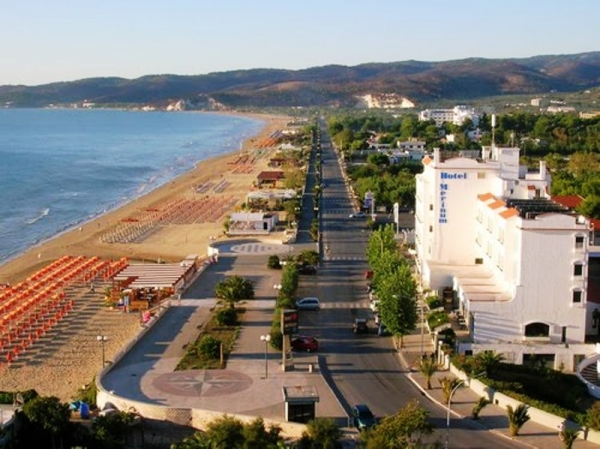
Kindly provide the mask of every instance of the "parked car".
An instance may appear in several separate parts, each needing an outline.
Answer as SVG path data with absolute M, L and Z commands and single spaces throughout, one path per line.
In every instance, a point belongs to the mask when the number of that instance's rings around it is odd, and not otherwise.
M 291 338 L 291 348 L 294 350 L 304 351 L 309 352 L 313 352 L 317 351 L 319 347 L 319 343 L 316 337 L 312 336 L 305 336 L 299 335 Z
M 317 269 L 314 265 L 306 264 L 298 267 L 298 271 L 300 274 L 311 275 L 316 275 L 317 273 Z
M 354 426 L 360 431 L 368 429 L 374 427 L 377 423 L 375 416 L 373 414 L 367 405 L 363 404 L 359 404 L 352 407 L 352 418 Z
M 368 333 L 369 329 L 367 319 L 363 318 L 357 318 L 354 320 L 353 327 L 353 331 L 355 334 L 362 333 Z
M 370 301 L 370 309 L 375 313 L 377 313 L 378 312 L 379 300 L 375 299 Z
M 295 308 L 299 310 L 319 310 L 320 308 L 320 303 L 318 298 L 316 297 L 305 297 L 295 302 Z
M 351 213 L 349 216 L 349 218 L 366 218 L 366 213 L 361 211 L 357 211 L 359 212 Z

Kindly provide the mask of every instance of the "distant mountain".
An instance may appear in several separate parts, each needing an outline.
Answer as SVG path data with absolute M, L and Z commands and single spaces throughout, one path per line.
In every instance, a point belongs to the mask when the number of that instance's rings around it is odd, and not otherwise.
M 476 58 L 439 62 L 406 61 L 402 62 L 363 64 L 351 67 L 334 65 L 298 70 L 264 69 L 239 70 L 191 76 L 169 75 L 150 75 L 131 80 L 122 78 L 94 78 L 35 86 L 0 86 L 0 103 L 15 107 L 40 107 L 87 102 L 102 105 L 154 106 L 160 108 L 182 99 L 188 107 L 202 109 L 219 109 L 309 106 L 355 105 L 359 96 L 376 93 L 395 93 L 416 102 L 429 102 L 441 99 L 461 101 L 500 95 L 527 94 L 543 94 L 551 91 L 572 92 L 600 86 L 600 51 L 570 55 L 550 55 L 516 59 L 490 59 Z

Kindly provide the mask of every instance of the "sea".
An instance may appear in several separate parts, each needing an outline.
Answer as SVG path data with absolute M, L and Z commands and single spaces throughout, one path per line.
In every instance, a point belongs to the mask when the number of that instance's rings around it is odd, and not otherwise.
M 259 132 L 266 122 L 255 118 L 196 112 L 157 112 L 97 109 L 0 109 L 0 265 L 16 257 L 32 247 L 95 218 L 151 191 L 193 168 L 198 162 L 217 155 L 238 151 L 243 141 Z

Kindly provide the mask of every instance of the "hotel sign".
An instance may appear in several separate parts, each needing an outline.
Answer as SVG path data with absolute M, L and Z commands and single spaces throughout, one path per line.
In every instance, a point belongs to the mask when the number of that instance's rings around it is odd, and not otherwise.
M 440 195 L 439 200 L 439 213 L 438 224 L 448 224 L 446 203 L 447 199 L 447 195 L 449 188 L 449 184 L 445 182 L 441 182 L 439 186 Z M 441 172 L 441 180 L 457 179 L 466 180 L 467 178 L 467 173 L 455 173 Z

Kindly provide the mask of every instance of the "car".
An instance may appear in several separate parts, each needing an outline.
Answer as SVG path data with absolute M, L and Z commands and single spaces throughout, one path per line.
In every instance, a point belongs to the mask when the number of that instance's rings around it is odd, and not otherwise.
M 318 350 L 319 347 L 319 343 L 317 338 L 313 336 L 298 335 L 291 339 L 291 348 L 294 350 L 310 352 L 314 352 Z
M 320 308 L 320 303 L 318 298 L 316 297 L 305 297 L 295 302 L 295 308 L 299 310 L 319 310 Z
M 366 213 L 361 211 L 357 211 L 359 212 L 351 213 L 349 216 L 349 218 L 366 218 Z
M 375 313 L 377 313 L 379 309 L 379 300 L 375 299 L 375 300 L 370 301 L 370 309 Z
M 363 318 L 357 318 L 354 320 L 353 327 L 353 331 L 355 334 L 362 333 L 368 333 L 369 329 L 367 319 Z
M 358 404 L 352 407 L 352 415 L 353 425 L 360 431 L 372 428 L 377 424 L 376 418 L 375 417 L 368 406 L 364 404 Z
M 317 269 L 314 265 L 306 264 L 305 264 L 298 267 L 298 271 L 300 274 L 311 275 L 316 275 L 317 273 Z

